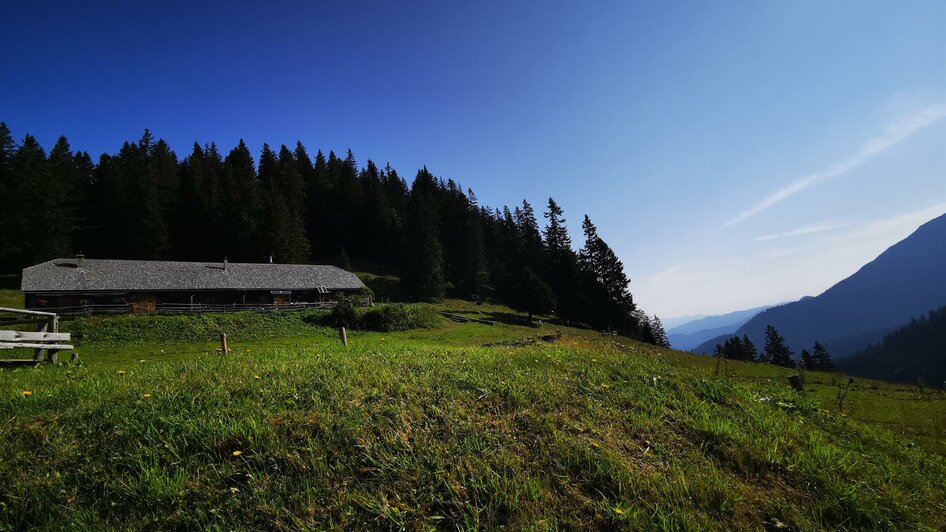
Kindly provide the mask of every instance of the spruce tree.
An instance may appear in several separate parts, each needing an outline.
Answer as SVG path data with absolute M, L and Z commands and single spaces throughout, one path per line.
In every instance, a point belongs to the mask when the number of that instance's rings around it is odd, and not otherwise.
M 302 179 L 292 154 L 283 144 L 278 155 L 265 143 L 259 161 L 259 180 L 263 188 L 264 222 L 264 243 L 275 255 L 274 260 L 283 263 L 300 263 L 308 261 L 310 257 L 310 244 L 305 232 L 304 221 L 304 195 Z
M 741 342 L 743 350 L 744 355 L 742 360 L 749 361 L 755 361 L 757 358 L 757 349 L 748 336 L 744 335 Z
M 644 342 L 656 345 L 657 340 L 649 315 L 638 309 L 634 311 L 634 316 L 638 329 L 635 335 L 635 337 Z
M 726 359 L 746 361 L 747 360 L 752 360 L 752 358 L 748 358 L 749 354 L 747 347 L 739 337 L 734 335 L 726 340 L 724 344 L 721 347 Z
M 165 195 L 162 185 L 172 178 L 164 174 L 173 168 L 176 173 L 177 159 L 163 141 L 157 144 L 147 128 L 137 143 L 126 142 L 116 157 L 106 160 L 106 175 L 101 178 L 108 182 L 109 193 L 115 202 L 105 204 L 111 216 L 104 223 L 113 226 L 108 232 L 113 254 L 118 249 L 118 256 L 139 259 L 165 259 L 171 251 Z
M 223 233 L 226 229 L 222 217 L 222 162 L 215 146 L 211 145 L 203 149 L 195 142 L 190 155 L 181 161 L 178 179 L 178 198 L 171 227 L 174 240 L 176 256 L 193 260 L 222 260 L 223 256 L 236 257 L 223 244 Z
M 654 315 L 650 323 L 654 339 L 654 344 L 660 347 L 670 348 L 671 347 L 665 330 L 657 315 Z
M 371 264 L 373 269 L 385 261 L 386 254 L 386 237 L 392 230 L 391 206 L 384 185 L 384 172 L 373 161 L 369 159 L 359 175 L 358 179 L 362 197 L 362 221 L 363 241 L 360 247 L 360 258 L 364 263 Z
M 407 182 L 399 176 L 395 169 L 387 164 L 383 173 L 382 188 L 389 208 L 386 218 L 386 222 L 389 229 L 384 236 L 379 252 L 383 258 L 384 269 L 389 269 L 393 266 L 397 266 L 401 261 L 402 252 L 405 248 L 407 212 L 409 189 Z
M 179 185 L 178 166 L 178 159 L 165 140 L 159 139 L 150 150 L 149 162 L 160 205 L 161 215 L 164 219 L 166 227 L 170 225 L 170 219 L 173 215 L 179 195 L 178 190 Z M 215 177 L 212 187 L 217 185 Z M 216 154 L 216 148 L 212 147 L 214 154 Z M 215 194 L 211 190 L 208 194 Z
M 808 370 L 813 370 L 817 368 L 813 361 L 812 357 L 807 349 L 803 349 L 800 355 L 800 364 L 801 368 Z
M 496 214 L 497 250 L 492 262 L 496 267 L 493 273 L 493 283 L 501 297 L 511 297 L 512 289 L 516 283 L 515 279 L 517 274 L 528 266 L 525 254 L 525 248 L 520 230 L 511 211 L 508 206 L 504 206 L 502 212 Z
M 263 241 L 261 190 L 257 176 L 253 158 L 242 138 L 238 145 L 230 151 L 224 160 L 222 174 L 222 186 L 223 200 L 220 226 L 224 228 L 222 235 L 222 247 L 231 259 L 253 262 L 264 260 L 265 253 L 269 251 Z
M 42 257 L 44 243 L 37 240 L 45 235 L 45 231 L 37 231 L 33 224 L 36 220 L 36 203 L 45 201 L 42 197 L 49 180 L 49 170 L 46 155 L 43 149 L 32 135 L 27 134 L 10 158 L 9 174 L 7 182 L 5 204 L 2 210 L 6 215 L 4 231 L 9 235 L 4 249 L 13 271 L 38 262 L 37 258 Z M 46 260 L 51 257 L 41 259 Z
M 123 243 L 125 220 L 125 196 L 122 191 L 117 159 L 107 154 L 102 154 L 95 165 L 93 176 L 89 189 L 87 215 L 88 225 L 85 235 L 82 249 L 89 257 L 104 256 L 127 257 Z
M 525 269 L 520 277 L 517 288 L 517 296 L 513 301 L 513 306 L 518 309 L 528 313 L 530 322 L 535 314 L 543 315 L 547 315 L 554 311 L 556 304 L 556 300 L 552 288 L 530 269 Z
M 835 369 L 834 365 L 829 354 L 823 345 L 818 342 L 815 342 L 813 348 L 812 362 L 815 368 L 820 371 L 831 371 Z
M 326 260 L 326 254 L 335 250 L 326 249 L 334 245 L 334 240 L 329 233 L 329 222 L 330 210 L 332 206 L 328 184 L 327 165 L 326 159 L 322 152 L 318 150 L 309 170 L 309 156 L 300 142 L 295 153 L 305 185 L 306 191 L 306 204 L 305 208 L 306 224 L 306 231 L 310 241 L 313 255 L 318 260 Z
M 73 202 L 77 211 L 75 225 L 73 229 L 74 247 L 75 251 L 83 251 L 89 249 L 88 245 L 92 231 L 91 220 L 92 222 L 91 210 L 95 204 L 94 192 L 95 188 L 95 173 L 96 167 L 87 151 L 77 151 L 74 155 L 74 160 L 76 175 L 76 188 Z
M 546 258 L 539 226 L 532 207 L 528 201 L 523 200 L 522 207 L 515 208 L 514 217 L 522 247 L 522 267 L 531 269 L 538 274 L 546 270 Z
M 623 334 L 634 335 L 640 329 L 634 317 L 636 308 L 628 287 L 630 282 L 625 273 L 623 264 L 607 243 L 598 234 L 596 228 L 586 214 L 582 225 L 585 238 L 585 243 L 579 254 L 579 266 L 583 282 L 581 288 L 590 300 L 589 308 L 585 313 L 593 317 L 596 326 L 616 329 Z
M 293 250 L 291 262 L 304 262 L 309 260 L 311 247 L 305 229 L 305 186 L 296 160 L 293 154 L 286 146 L 282 145 L 279 153 L 278 192 L 280 198 L 286 205 L 289 225 L 287 238 Z
M 57 257 L 70 256 L 74 253 L 74 233 L 83 213 L 82 208 L 82 186 L 75 155 L 71 151 L 68 141 L 64 136 L 60 136 L 49 155 L 48 164 L 45 182 L 41 184 L 36 196 L 37 202 L 32 205 L 31 238 L 38 242 L 31 262 L 37 262 Z
M 477 207 L 471 203 L 469 198 L 453 180 L 448 180 L 443 195 L 441 214 L 442 225 L 441 227 L 446 277 L 455 294 L 460 297 L 475 299 L 482 295 L 486 284 L 487 268 L 483 238 Z
M 444 273 L 443 249 L 440 241 L 439 208 L 435 179 L 426 168 L 419 170 L 412 186 L 408 206 L 407 233 L 407 250 L 402 267 L 402 281 L 409 292 L 417 297 L 437 299 L 444 297 L 446 288 Z
M 16 181 L 13 176 L 13 160 L 16 148 L 10 132 L 5 123 L 0 122 L 0 196 L 8 201 L 15 198 L 17 202 L 11 202 L 0 209 L 0 273 L 14 272 L 20 265 L 20 245 L 18 227 L 20 223 L 18 219 L 19 211 L 17 203 L 21 201 Z
M 784 339 L 772 325 L 767 325 L 765 333 L 766 338 L 765 347 L 765 355 L 767 360 L 773 364 L 785 367 L 793 367 L 794 363 L 792 359 L 792 354 L 785 343 Z
M 586 310 L 590 307 L 583 298 L 579 285 L 578 258 L 571 246 L 571 240 L 567 232 L 563 210 L 552 198 L 548 200 L 548 210 L 543 214 L 548 223 L 543 233 L 549 284 L 555 293 L 558 303 L 558 314 L 567 321 L 578 321 L 587 314 Z

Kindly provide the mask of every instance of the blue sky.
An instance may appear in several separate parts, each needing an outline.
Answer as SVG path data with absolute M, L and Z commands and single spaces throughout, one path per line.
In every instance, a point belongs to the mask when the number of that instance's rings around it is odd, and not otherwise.
M 482 202 L 496 206 L 528 199 L 540 209 L 550 194 L 564 206 L 574 240 L 580 240 L 580 217 L 587 212 L 625 262 L 638 303 L 661 316 L 723 312 L 820 293 L 926 221 L 946 211 L 946 2 L 821 2 L 412 2 L 409 7 L 381 1 L 325 6 L 309 3 L 106 3 L 18 2 L 5 7 L 0 26 L 0 116 L 19 138 L 29 131 L 49 148 L 60 133 L 90 153 L 112 152 L 147 127 L 184 154 L 195 140 L 231 148 L 242 136 L 252 148 L 300 140 L 311 149 L 352 149 L 359 161 L 389 162 L 408 178 L 422 165 L 474 189 Z

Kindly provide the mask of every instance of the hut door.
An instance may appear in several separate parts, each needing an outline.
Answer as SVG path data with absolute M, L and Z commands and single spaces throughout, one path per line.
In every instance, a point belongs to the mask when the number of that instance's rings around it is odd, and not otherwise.
M 132 295 L 131 298 L 132 310 L 134 314 L 155 314 L 156 310 L 155 295 Z
M 289 291 L 283 291 L 271 291 L 272 299 L 274 305 L 278 307 L 282 306 L 286 306 L 290 304 L 291 300 Z

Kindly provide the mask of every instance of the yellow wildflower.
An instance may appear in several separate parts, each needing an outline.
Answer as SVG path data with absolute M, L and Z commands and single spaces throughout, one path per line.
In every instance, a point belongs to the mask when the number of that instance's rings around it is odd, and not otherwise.
M 141 359 L 137 361 L 140 363 L 143 363 L 147 361 L 145 359 Z
M 143 394 L 142 398 L 149 398 L 153 395 L 149 394 Z
M 261 379 L 260 375 L 254 375 L 254 378 L 257 379 Z
M 238 450 L 234 450 L 232 453 L 232 456 L 237 457 L 241 455 L 242 455 L 242 451 Z
M 591 361 L 593 362 L 597 362 L 597 359 L 596 358 L 592 358 Z
M 607 383 L 603 383 L 602 382 L 601 387 L 606 389 L 610 387 L 609 386 Z
M 120 376 L 126 375 L 125 374 L 126 372 L 124 370 L 120 370 L 116 372 Z
M 600 444 L 596 442 L 591 442 L 591 445 L 596 448 L 599 448 L 600 446 Z
M 618 507 L 614 508 L 615 515 L 621 516 L 625 514 L 625 511 L 622 509 Z
M 29 396 L 33 395 L 33 392 L 31 391 L 25 390 L 21 392 L 23 396 Z

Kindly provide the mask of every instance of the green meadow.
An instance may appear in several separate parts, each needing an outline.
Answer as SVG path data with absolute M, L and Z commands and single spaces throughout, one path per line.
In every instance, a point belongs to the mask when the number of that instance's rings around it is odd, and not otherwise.
M 17 290 L 0 290 L 0 307 L 13 308 L 23 308 L 24 304 L 24 299 L 22 293 Z
M 421 327 L 397 331 L 351 331 L 346 348 L 320 312 L 183 316 L 87 318 L 62 324 L 74 334 L 80 363 L 0 371 L 0 529 L 360 529 L 735 529 L 943 529 L 946 525 L 946 396 L 935 390 L 856 380 L 840 412 L 835 400 L 845 376 L 808 373 L 804 393 L 787 386 L 788 370 L 756 364 L 716 361 L 588 331 L 528 321 L 505 307 L 450 301 L 417 307 L 434 317 L 440 311 L 494 321 L 494 325 L 429 318 Z M 219 353 L 218 333 L 227 332 L 232 353 Z

